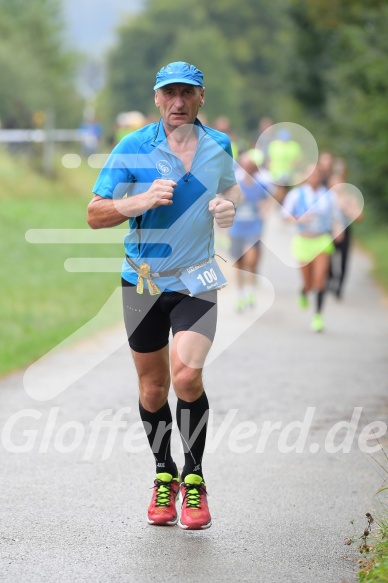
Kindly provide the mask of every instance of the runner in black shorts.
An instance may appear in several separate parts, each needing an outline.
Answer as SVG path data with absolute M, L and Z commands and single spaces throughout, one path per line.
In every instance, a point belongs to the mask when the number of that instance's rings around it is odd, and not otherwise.
M 137 293 L 136 286 L 122 279 L 124 318 L 129 344 L 132 350 L 141 353 L 153 352 L 164 348 L 169 342 L 170 329 L 174 337 L 177 332 L 188 331 L 193 331 L 206 336 L 212 343 L 215 335 L 217 319 L 217 291 L 211 291 L 192 298 L 187 291 L 177 292 L 165 292 L 156 296 Z
M 88 207 L 88 224 L 95 229 L 117 226 L 129 219 L 129 230 L 124 239 L 126 255 L 122 268 L 124 313 L 129 342 L 139 382 L 139 409 L 156 465 L 153 493 L 147 514 L 149 525 L 174 525 L 178 523 L 176 498 L 180 488 L 183 502 L 178 525 L 184 529 L 205 529 L 211 526 L 202 462 L 205 446 L 209 405 L 202 378 L 202 369 L 214 337 L 217 317 L 217 290 L 226 283 L 214 258 L 214 220 L 220 228 L 228 228 L 232 225 L 240 193 L 235 176 L 230 139 L 227 135 L 201 124 L 196 115 L 206 99 L 202 72 L 186 62 L 175 62 L 164 67 L 157 73 L 154 99 L 162 119 L 129 134 L 117 144 L 100 173 L 93 190 L 95 195 Z M 172 415 L 168 399 L 171 385 L 177 397 L 176 419 L 184 450 L 184 464 L 180 473 L 171 452 Z M 170 330 L 174 338 L 169 342 Z

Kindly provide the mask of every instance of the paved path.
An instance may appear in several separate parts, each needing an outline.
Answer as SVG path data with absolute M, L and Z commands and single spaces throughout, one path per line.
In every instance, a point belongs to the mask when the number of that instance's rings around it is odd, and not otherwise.
M 0 414 L 2 426 L 1 471 L 0 580 L 9 583 L 30 583 L 84 581 L 107 583 L 192 582 L 334 583 L 356 581 L 356 546 L 344 546 L 343 539 L 354 532 L 349 521 L 354 520 L 358 537 L 365 526 L 365 511 L 374 511 L 376 500 L 372 497 L 382 482 L 378 465 L 356 445 L 359 434 L 368 422 L 387 419 L 387 360 L 388 314 L 381 295 L 368 276 L 369 262 L 364 254 L 354 253 L 344 302 L 328 298 L 325 311 L 326 331 L 319 335 L 309 331 L 310 312 L 300 312 L 295 298 L 300 279 L 296 269 L 285 264 L 290 235 L 274 218 L 263 263 L 259 309 L 243 315 L 233 313 L 234 290 L 232 284 L 220 293 L 220 325 L 216 344 L 205 370 L 205 383 L 213 410 L 205 466 L 214 526 L 206 532 L 184 532 L 177 528 L 149 527 L 144 520 L 153 477 L 153 463 L 138 425 L 136 380 L 121 326 L 62 350 L 28 371 L 24 390 L 22 372 L 12 375 L 0 382 Z M 350 420 L 355 408 L 363 408 L 349 453 L 325 451 L 325 438 L 337 422 Z M 99 418 L 109 422 L 116 415 L 116 426 L 98 428 Z M 179 461 L 182 457 L 175 433 L 173 448 Z M 331 444 L 337 447 L 345 437 L 344 429 Z M 304 433 L 293 422 L 303 423 L 310 430 Z M 300 451 L 285 452 L 298 442 Z M 10 453 L 19 447 L 26 453 Z M 280 260 L 273 251 L 285 254 Z M 270 433 L 268 423 L 275 424 Z

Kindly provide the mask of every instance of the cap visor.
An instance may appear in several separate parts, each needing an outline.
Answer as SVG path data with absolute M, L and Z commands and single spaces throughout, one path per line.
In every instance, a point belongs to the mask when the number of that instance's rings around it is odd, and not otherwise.
M 160 88 L 164 86 L 176 83 L 188 84 L 191 85 L 198 86 L 202 87 L 202 85 L 198 82 L 183 78 L 173 78 L 163 81 L 161 81 L 155 85 L 153 89 L 155 90 Z

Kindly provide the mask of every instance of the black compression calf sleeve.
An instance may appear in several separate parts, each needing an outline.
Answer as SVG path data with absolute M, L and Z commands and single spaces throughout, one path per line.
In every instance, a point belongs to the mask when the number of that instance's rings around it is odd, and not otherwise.
M 317 292 L 316 303 L 316 312 L 319 313 L 322 311 L 324 296 L 324 290 L 323 292 L 322 290 Z
M 185 458 L 185 462 L 182 474 L 182 481 L 189 474 L 193 473 L 203 477 L 202 470 L 202 459 L 205 447 L 208 417 L 209 415 L 209 403 L 205 392 L 203 392 L 200 398 L 193 402 L 187 402 L 178 398 L 177 407 L 177 422 L 183 445 Z
M 170 443 L 171 439 L 172 417 L 170 407 L 167 401 L 157 412 L 149 412 L 139 403 L 139 408 L 140 416 L 147 434 L 148 440 L 156 462 L 156 473 L 160 473 L 165 472 L 170 473 L 173 477 L 177 477 L 177 468 L 171 456 L 171 450 Z

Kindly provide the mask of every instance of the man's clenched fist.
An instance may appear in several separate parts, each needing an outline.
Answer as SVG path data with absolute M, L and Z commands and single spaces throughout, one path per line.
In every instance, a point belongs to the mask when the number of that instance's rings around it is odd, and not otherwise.
M 156 208 L 160 206 L 168 206 L 173 204 L 173 193 L 174 189 L 177 185 L 177 183 L 170 179 L 156 179 L 151 185 L 147 192 L 147 196 L 149 203 L 149 208 L 152 209 Z
M 209 211 L 213 214 L 215 219 L 218 226 L 222 228 L 227 228 L 232 226 L 234 219 L 235 213 L 235 209 L 233 204 L 230 200 L 226 200 L 218 197 L 209 202 Z

